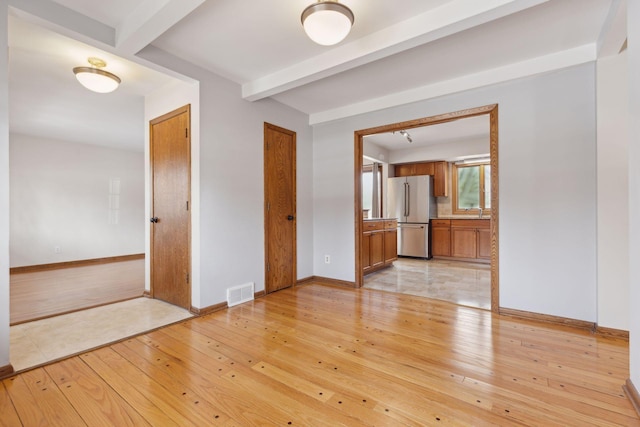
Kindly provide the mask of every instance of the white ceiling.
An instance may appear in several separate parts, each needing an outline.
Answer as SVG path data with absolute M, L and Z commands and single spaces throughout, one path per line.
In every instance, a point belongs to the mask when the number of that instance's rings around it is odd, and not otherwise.
M 144 136 L 144 96 L 157 88 L 169 83 L 173 78 L 45 29 L 40 26 L 9 16 L 9 62 L 10 132 L 58 140 L 99 145 L 142 152 Z M 100 94 L 89 91 L 78 83 L 71 69 L 78 66 L 88 66 L 86 59 L 91 56 L 98 56 L 107 62 L 107 69 L 122 78 L 122 84 L 114 93 Z
M 241 85 L 243 97 L 251 102 L 268 96 L 308 114 L 310 123 L 314 124 L 590 62 L 609 51 L 614 53 L 621 47 L 627 32 L 619 12 L 625 3 L 619 0 L 408 0 L 393 2 L 386 0 L 341 0 L 356 14 L 352 33 L 339 45 L 325 48 L 308 40 L 300 24 L 300 13 L 312 0 L 123 0 L 97 1 L 75 0 L 8 0 L 16 17 L 11 21 L 11 129 L 25 133 L 33 131 L 64 138 L 71 117 L 78 117 L 78 126 L 89 123 L 95 134 L 114 140 L 139 139 L 140 129 L 127 131 L 134 123 L 117 126 L 101 125 L 97 122 L 120 123 L 126 106 L 134 103 L 127 96 L 140 98 L 168 80 L 135 63 L 144 63 L 145 49 L 158 49 L 221 75 Z M 71 39 L 41 30 L 24 21 L 32 22 L 100 47 L 111 72 L 122 72 L 123 86 L 108 97 L 77 92 L 70 69 L 98 51 Z M 32 64 L 45 64 L 52 80 L 46 84 L 33 83 L 39 67 Z M 23 117 L 40 111 L 38 119 Z M 92 119 L 82 116 L 96 110 Z M 48 104 L 57 114 L 45 109 Z
M 409 143 L 405 137 L 398 132 L 389 132 L 365 136 L 365 143 L 371 142 L 390 151 L 405 150 L 411 148 L 415 148 L 439 144 L 469 140 L 476 140 L 483 139 L 487 141 L 487 148 L 489 141 L 489 115 L 482 115 L 480 116 L 461 119 L 449 122 L 409 129 L 406 130 L 410 136 L 413 142 Z

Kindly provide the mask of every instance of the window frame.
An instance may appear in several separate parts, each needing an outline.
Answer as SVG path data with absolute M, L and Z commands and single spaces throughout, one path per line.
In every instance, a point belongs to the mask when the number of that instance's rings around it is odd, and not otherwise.
M 491 167 L 491 162 L 476 162 L 472 163 L 460 164 L 453 163 L 451 170 L 452 170 L 452 184 L 451 188 L 452 196 L 452 213 L 459 215 L 468 215 L 478 211 L 478 208 L 466 209 L 460 209 L 458 206 L 458 169 L 470 167 L 480 166 L 479 173 L 479 203 L 482 210 L 483 214 L 491 214 L 491 208 L 486 208 L 485 170 L 485 166 Z

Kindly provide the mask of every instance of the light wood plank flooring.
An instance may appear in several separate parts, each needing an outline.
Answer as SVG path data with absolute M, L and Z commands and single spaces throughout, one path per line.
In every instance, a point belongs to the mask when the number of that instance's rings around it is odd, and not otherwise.
M 274 293 L 253 302 L 171 326 L 3 380 L 0 389 L 0 425 L 50 425 L 257 426 L 277 425 L 286 426 L 418 426 L 431 425 L 640 426 L 640 421 L 620 388 L 628 376 L 628 343 L 572 329 L 500 317 L 489 312 L 418 297 L 364 289 L 355 290 L 312 284 Z
M 110 303 L 142 296 L 144 291 L 144 259 L 67 268 L 46 271 L 12 274 L 10 278 L 10 321 L 12 325 Z

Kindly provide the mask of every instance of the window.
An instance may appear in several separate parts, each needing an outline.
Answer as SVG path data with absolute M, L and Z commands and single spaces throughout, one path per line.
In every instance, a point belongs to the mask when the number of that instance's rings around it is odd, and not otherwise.
M 373 218 L 374 213 L 373 210 L 373 165 L 363 165 L 362 184 L 362 192 L 363 210 L 366 218 Z M 379 218 L 382 214 L 382 165 L 378 163 L 377 184 L 377 197 L 379 208 L 377 215 Z
M 491 207 L 491 167 L 489 163 L 477 163 L 473 164 L 454 164 L 452 173 L 453 183 L 452 187 L 453 193 L 453 214 L 459 214 L 471 213 L 468 211 L 482 209 L 483 212 L 490 213 Z

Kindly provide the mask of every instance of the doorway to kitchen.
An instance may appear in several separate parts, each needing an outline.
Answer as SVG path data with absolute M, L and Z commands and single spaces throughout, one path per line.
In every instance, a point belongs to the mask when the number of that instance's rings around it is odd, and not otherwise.
M 354 169 L 355 195 L 355 251 L 356 285 L 362 288 L 365 284 L 364 271 L 375 271 L 367 276 L 367 283 L 370 277 L 381 277 L 394 271 L 396 283 L 403 280 L 426 283 L 448 270 L 441 286 L 446 287 L 456 276 L 460 278 L 476 277 L 476 282 L 484 282 L 489 295 L 485 304 L 472 305 L 498 312 L 499 308 L 498 243 L 499 218 L 498 165 L 498 106 L 494 104 L 409 121 L 390 124 L 356 131 L 354 137 L 355 165 Z M 363 201 L 363 168 L 365 164 L 364 138 L 382 134 L 390 134 L 404 138 L 409 145 L 412 141 L 411 129 L 417 132 L 433 125 L 448 124 L 465 119 L 484 117 L 488 119 L 488 153 L 484 153 L 484 158 L 461 159 L 452 163 L 442 159 L 431 158 L 429 162 L 407 161 L 387 161 L 385 166 L 391 169 L 388 176 L 397 176 L 429 175 L 433 177 L 431 194 L 447 196 L 447 188 L 452 182 L 478 172 L 478 181 L 481 173 L 485 174 L 483 184 L 478 184 L 476 202 L 469 202 L 467 197 L 456 200 L 462 193 L 449 197 L 448 206 L 438 198 L 438 205 L 442 219 L 436 216 L 430 216 L 424 239 L 429 246 L 428 253 L 424 258 L 430 258 L 433 226 L 431 219 L 437 218 L 442 220 L 438 224 L 439 228 L 447 227 L 449 239 L 437 243 L 442 246 L 451 245 L 449 256 L 437 257 L 426 262 L 413 258 L 403 258 L 387 263 L 393 268 L 377 268 L 372 270 L 365 262 L 372 257 L 362 251 L 371 251 L 373 246 L 365 244 L 368 239 L 363 235 L 378 232 L 375 226 L 379 218 L 385 232 L 388 221 L 398 220 L 402 223 L 402 218 L 385 217 L 393 214 L 382 211 L 379 216 L 364 218 Z M 416 261 L 422 261 L 421 267 L 428 266 L 423 272 L 417 272 Z M 487 165 L 476 169 L 463 167 L 468 165 Z M 398 238 L 398 250 L 402 253 L 402 239 Z M 450 170 L 457 174 L 453 181 L 448 175 Z M 459 251 L 464 248 L 466 256 L 461 256 Z M 472 251 L 474 255 L 473 259 L 468 255 Z M 452 302 L 462 303 L 454 298 Z M 419 275 L 410 278 L 415 272 Z

